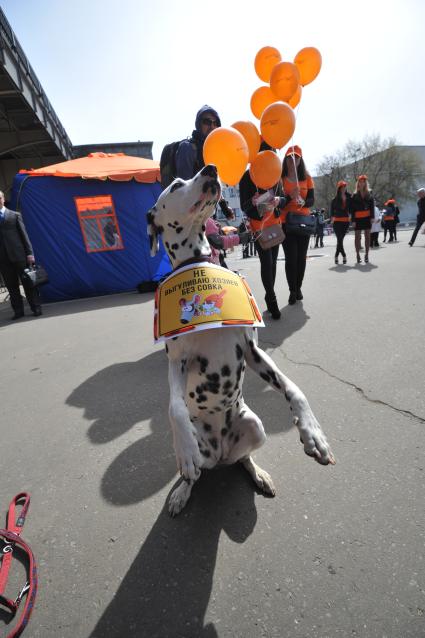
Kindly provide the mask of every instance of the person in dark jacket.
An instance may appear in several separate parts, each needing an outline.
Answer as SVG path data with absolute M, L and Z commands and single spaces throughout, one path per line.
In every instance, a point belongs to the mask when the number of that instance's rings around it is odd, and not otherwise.
M 370 237 L 371 225 L 375 215 L 375 210 L 374 199 L 371 193 L 367 177 L 366 175 L 360 175 L 357 180 L 356 189 L 350 200 L 350 207 L 351 217 L 355 233 L 355 246 L 357 257 L 357 263 L 361 263 L 360 251 L 361 241 L 361 233 L 364 232 L 365 242 L 365 253 L 364 260 L 367 264 L 369 260 Z
M 350 216 L 350 208 L 351 194 L 347 190 L 347 182 L 341 179 L 337 184 L 337 188 L 336 195 L 331 203 L 331 217 L 333 225 L 333 228 L 337 241 L 335 256 L 335 264 L 338 264 L 339 255 L 341 254 L 343 260 L 343 264 L 347 263 L 346 255 L 343 244 L 345 236 L 349 228 Z
M 317 248 L 320 246 L 322 249 L 324 246 L 323 240 L 324 236 L 324 231 L 326 223 L 325 218 L 325 209 L 322 208 L 321 210 L 316 210 L 314 214 L 316 218 L 315 246 L 313 247 Z
M 5 207 L 4 193 L 0 191 L 0 271 L 9 294 L 12 308 L 14 312 L 12 319 L 17 320 L 24 316 L 24 308 L 23 299 L 20 292 L 20 283 L 22 283 L 26 297 L 34 316 L 40 316 L 42 313 L 38 287 L 32 288 L 22 277 L 25 269 L 35 263 L 32 246 L 23 222 L 21 214 Z
M 305 273 L 308 248 L 310 237 L 290 233 L 286 227 L 286 220 L 288 213 L 305 216 L 311 214 L 310 210 L 314 203 L 314 182 L 306 167 L 302 154 L 302 150 L 297 144 L 287 149 L 283 163 L 282 177 L 283 191 L 286 198 L 286 204 L 282 211 L 281 219 L 286 237 L 282 245 L 285 253 L 285 273 L 290 293 L 288 301 L 289 305 L 293 305 L 298 301 L 303 299 L 303 294 L 301 289 Z
M 193 178 L 205 165 L 203 157 L 203 149 L 204 143 L 207 137 L 212 131 L 221 126 L 221 121 L 217 111 L 208 105 L 204 105 L 196 114 L 195 125 L 191 138 L 181 141 L 177 150 L 175 159 L 176 165 L 176 177 L 186 180 Z M 230 221 L 234 218 L 234 213 L 225 200 L 221 198 L 218 203 L 226 218 Z M 211 241 L 210 244 L 215 252 L 218 248 L 217 242 Z M 220 252 L 220 262 L 223 266 L 227 267 L 224 261 L 223 252 Z M 237 245 L 242 242 L 236 241 L 231 245 Z M 244 243 L 246 243 L 245 238 L 243 234 Z
M 286 200 L 282 195 L 282 190 L 280 182 L 268 191 L 257 188 L 251 179 L 248 169 L 240 180 L 239 189 L 241 207 L 248 219 L 251 230 L 257 238 L 262 229 L 275 224 L 280 220 L 280 208 L 285 205 Z M 265 298 L 266 306 L 273 319 L 278 320 L 281 316 L 274 288 L 276 276 L 277 260 L 279 249 L 279 244 L 270 248 L 264 249 L 256 238 L 255 247 L 260 260 L 261 278 L 265 292 Z M 264 140 L 260 147 L 260 151 L 272 149 Z M 257 203 L 258 197 L 268 193 L 269 197 L 264 197 L 268 202 Z
M 384 231 L 384 242 L 386 239 L 387 231 L 389 234 L 389 238 L 388 243 L 393 242 L 396 238 L 396 220 L 395 199 L 390 199 L 385 202 L 385 209 L 383 213 Z
M 417 221 L 415 229 L 409 242 L 410 247 L 411 245 L 412 247 L 416 239 L 418 233 L 421 227 L 425 222 L 425 188 L 421 188 L 416 192 L 419 198 L 417 202 L 418 210 Z

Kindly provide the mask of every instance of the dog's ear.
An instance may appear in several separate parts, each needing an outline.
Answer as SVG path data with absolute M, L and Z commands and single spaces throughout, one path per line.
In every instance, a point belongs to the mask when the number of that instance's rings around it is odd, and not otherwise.
M 150 209 L 147 213 L 147 230 L 149 238 L 150 246 L 150 254 L 153 258 L 156 255 L 159 249 L 158 229 L 155 223 L 155 216 L 156 206 Z

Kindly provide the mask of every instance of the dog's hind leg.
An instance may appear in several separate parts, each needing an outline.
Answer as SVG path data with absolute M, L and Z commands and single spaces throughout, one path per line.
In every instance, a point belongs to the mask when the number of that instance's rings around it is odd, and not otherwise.
M 306 454 L 312 457 L 322 465 L 334 464 L 335 460 L 325 435 L 313 413 L 306 398 L 297 385 L 284 375 L 269 356 L 257 344 L 254 339 L 247 337 L 245 351 L 245 359 L 250 368 L 255 372 L 274 389 L 284 395 L 294 416 L 293 423 L 298 427 L 300 438 Z
M 225 462 L 229 464 L 240 461 L 248 472 L 259 489 L 269 495 L 275 496 L 275 488 L 272 479 L 268 473 L 257 465 L 253 460 L 251 456 L 251 452 L 261 447 L 265 441 L 266 437 L 262 423 L 259 417 L 243 402 L 240 411 L 231 422 L 227 422 L 228 431 L 226 437 L 231 448 Z
M 274 484 L 272 479 L 270 475 L 264 470 L 257 465 L 253 460 L 251 456 L 249 456 L 246 458 L 241 460 L 241 463 L 248 472 L 259 489 L 266 494 L 271 496 L 275 496 L 276 492 Z

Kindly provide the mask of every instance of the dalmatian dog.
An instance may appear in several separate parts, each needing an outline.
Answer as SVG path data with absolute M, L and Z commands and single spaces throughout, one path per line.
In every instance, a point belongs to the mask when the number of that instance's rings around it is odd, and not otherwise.
M 275 390 L 281 394 L 289 404 L 305 453 L 323 465 L 334 464 L 335 460 L 325 435 L 314 415 L 305 396 L 295 384 L 281 372 L 270 357 L 258 346 L 256 329 L 248 327 L 233 327 L 222 329 L 212 329 L 179 336 L 167 341 L 166 350 L 169 361 L 169 384 L 170 392 L 169 415 L 172 430 L 177 466 L 182 478 L 170 495 L 169 512 L 174 517 L 186 506 L 194 484 L 200 476 L 202 469 L 210 469 L 219 464 L 241 463 L 264 494 L 275 496 L 275 488 L 271 476 L 253 461 L 252 452 L 264 444 L 266 437 L 262 422 L 244 400 L 242 389 L 246 364 Z M 191 180 L 177 179 L 161 193 L 154 207 L 147 213 L 148 229 L 152 257 L 156 254 L 160 235 L 174 268 L 186 262 L 209 257 L 211 253 L 209 244 L 204 231 L 207 218 L 211 216 L 221 195 L 221 190 L 215 166 L 207 165 Z

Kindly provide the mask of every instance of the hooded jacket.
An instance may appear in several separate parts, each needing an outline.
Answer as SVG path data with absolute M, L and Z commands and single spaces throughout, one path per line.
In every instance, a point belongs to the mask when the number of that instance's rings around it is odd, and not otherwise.
M 221 123 L 218 113 L 213 108 L 208 105 L 203 105 L 196 115 L 195 124 L 195 128 L 190 139 L 184 140 L 179 145 L 176 155 L 176 170 L 177 176 L 185 180 L 191 179 L 204 165 L 203 154 L 203 146 L 206 136 L 202 136 L 202 125 L 201 121 L 206 113 L 211 113 L 217 120 L 220 127 Z

